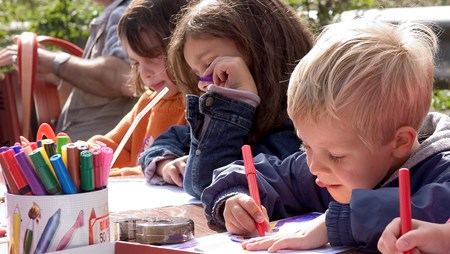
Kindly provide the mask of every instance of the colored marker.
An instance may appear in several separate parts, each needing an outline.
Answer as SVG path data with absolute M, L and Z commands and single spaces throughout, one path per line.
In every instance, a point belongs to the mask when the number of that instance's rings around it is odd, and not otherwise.
M 15 155 L 16 154 L 21 151 L 21 146 L 19 145 L 15 145 L 10 148 L 14 151 Z
M 258 187 L 256 176 L 256 171 L 250 146 L 246 145 L 244 145 L 241 149 L 242 151 L 244 163 L 245 171 L 248 183 L 250 195 L 261 210 L 261 204 Z M 265 234 L 265 224 L 263 223 L 256 223 L 257 231 L 260 236 L 264 236 Z
M 31 195 L 33 194 L 29 185 L 15 158 L 14 159 L 15 154 L 13 150 L 9 150 L 2 153 L 5 160 L 9 167 L 7 167 L 17 187 L 20 195 Z
M 97 189 L 101 189 L 103 186 L 103 167 L 102 162 L 103 164 L 103 159 L 101 149 L 94 149 L 93 151 L 92 149 L 94 168 L 94 180 L 95 188 Z
M 12 248 L 14 253 L 17 254 L 19 250 L 19 242 L 20 230 L 21 220 L 21 216 L 18 204 L 16 204 L 13 217 L 13 248 Z
M 76 145 L 74 143 L 70 143 L 66 145 L 67 153 L 67 167 L 70 175 L 76 187 L 78 192 L 81 192 L 80 171 L 79 152 Z
M 27 157 L 28 158 L 29 158 L 28 154 L 32 152 L 33 150 L 29 144 L 28 146 L 22 147 L 22 151 L 24 151 Z M 31 160 L 30 161 L 31 163 Z
M 98 144 L 94 143 L 89 143 L 88 146 L 88 150 L 91 151 L 95 150 L 96 149 L 101 149 L 102 146 Z
M 37 142 L 30 142 L 29 146 L 31 147 L 32 151 L 33 151 L 39 147 Z
M 92 191 L 95 189 L 94 170 L 92 152 L 87 150 L 85 150 L 80 153 L 80 168 L 81 190 L 84 191 Z
M 101 148 L 102 154 L 102 161 L 103 159 L 102 166 L 102 173 L 103 177 L 102 188 L 106 187 L 108 183 L 109 172 L 112 165 L 113 156 L 113 152 L 112 148 L 108 147 L 103 147 Z
M 198 77 L 198 81 L 207 82 L 213 82 L 213 77 L 211 76 L 200 76 L 202 77 Z
M 9 192 L 12 194 L 18 195 L 19 194 L 19 190 L 17 187 L 9 170 L 9 166 L 4 157 L 4 152 L 3 152 L 1 153 L 0 154 L 0 164 L 3 170 L 2 171 L 4 178 L 6 182 L 6 187 L 7 187 Z
M 32 161 L 38 175 L 46 190 L 48 194 L 52 195 L 59 194 L 63 194 L 60 186 L 57 180 L 51 171 L 43 157 L 41 152 L 40 152 L 39 149 L 35 150 L 31 153 L 29 155 Z
M 67 145 L 63 145 L 61 148 L 61 156 L 64 163 L 67 168 L 68 168 L 67 157 Z
M 58 182 L 59 184 L 58 178 L 57 180 L 56 175 L 54 171 L 53 167 L 50 162 L 49 159 L 49 157 L 47 153 L 44 148 L 45 147 L 40 147 L 37 149 L 42 155 L 42 156 L 51 172 L 55 178 Z
M 57 140 L 56 143 L 56 151 L 58 154 L 62 154 L 62 147 L 65 145 L 69 143 L 70 139 L 68 136 L 57 136 L 56 139 Z
M 401 230 L 400 234 L 402 235 L 413 229 L 412 228 L 411 208 L 410 195 L 410 179 L 409 170 L 406 168 L 401 168 L 399 171 L 399 184 L 400 214 L 401 226 Z M 410 250 L 403 253 L 411 254 L 413 252 Z
M 100 145 L 100 147 L 107 147 L 107 145 L 103 142 L 99 141 L 95 141 L 95 145 L 96 144 Z
M 78 151 L 81 153 L 81 152 L 89 149 L 89 147 L 87 143 L 85 142 L 78 142 L 76 143 Z
M 49 158 L 55 154 L 56 154 L 56 145 L 54 141 L 50 139 L 46 139 L 42 141 L 44 149 L 45 149 L 46 153 Z
M 51 242 L 60 223 L 60 213 L 61 209 L 58 209 L 49 219 L 42 233 L 37 245 L 34 253 L 37 254 L 45 253 L 47 250 Z
M 53 167 L 58 178 L 64 194 L 74 194 L 78 193 L 78 192 L 73 182 L 67 169 L 62 160 L 62 158 L 60 154 L 54 154 L 50 159 L 50 161 Z
M 33 194 L 36 195 L 47 195 L 45 188 L 39 178 L 29 158 L 25 151 L 22 151 L 15 155 L 15 159 L 20 168 L 24 175 L 30 187 Z

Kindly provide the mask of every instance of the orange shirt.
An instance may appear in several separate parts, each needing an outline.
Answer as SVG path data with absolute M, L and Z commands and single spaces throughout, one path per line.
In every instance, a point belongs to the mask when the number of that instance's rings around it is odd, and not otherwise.
M 156 137 L 167 130 L 173 125 L 186 125 L 185 113 L 184 96 L 180 93 L 168 99 L 161 99 L 140 121 L 124 146 L 113 166 L 118 168 L 125 167 L 133 167 L 138 165 L 138 157 L 142 151 L 150 146 Z M 101 141 L 114 150 L 116 150 L 119 144 L 139 112 L 147 106 L 154 97 L 158 94 L 152 91 L 147 91 L 141 96 L 139 100 L 130 112 L 121 120 L 117 126 L 104 136 L 97 135 L 88 140 L 89 142 L 96 141 Z

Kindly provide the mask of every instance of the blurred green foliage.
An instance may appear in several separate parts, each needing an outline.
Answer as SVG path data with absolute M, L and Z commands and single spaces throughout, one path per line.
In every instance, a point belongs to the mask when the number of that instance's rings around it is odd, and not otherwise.
M 433 91 L 432 106 L 431 106 L 433 110 L 438 111 L 448 111 L 450 108 L 450 90 L 446 89 L 435 88 Z
M 40 35 L 46 35 L 63 39 L 70 41 L 81 47 L 83 47 L 89 34 L 89 24 L 92 19 L 98 15 L 101 7 L 90 0 L 0 0 L 0 48 L 10 44 L 13 36 L 19 34 L 24 31 L 32 31 Z

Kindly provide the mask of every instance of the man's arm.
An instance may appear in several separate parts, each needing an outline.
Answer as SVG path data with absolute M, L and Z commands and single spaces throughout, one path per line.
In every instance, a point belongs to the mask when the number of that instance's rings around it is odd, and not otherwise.
M 104 97 L 133 96 L 134 92 L 134 88 L 126 85 L 129 73 L 130 73 L 130 67 L 127 62 L 119 58 L 112 56 L 104 57 L 100 57 L 93 59 L 85 59 L 75 56 L 71 56 L 69 60 L 60 65 L 59 72 L 59 77 L 70 83 L 74 86 L 87 92 Z M 39 49 L 38 72 L 41 76 L 46 74 L 53 73 L 53 62 L 57 54 L 43 49 Z

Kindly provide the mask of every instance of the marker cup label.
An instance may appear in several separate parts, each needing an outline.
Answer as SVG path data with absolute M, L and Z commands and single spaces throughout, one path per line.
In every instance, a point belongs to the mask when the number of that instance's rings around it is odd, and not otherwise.
M 5 193 L 6 201 L 6 215 L 8 222 L 9 248 L 13 254 L 38 253 L 50 252 L 101 243 L 110 241 L 109 211 L 108 202 L 108 189 L 106 188 L 101 190 L 77 194 L 67 195 L 32 196 L 16 195 Z

